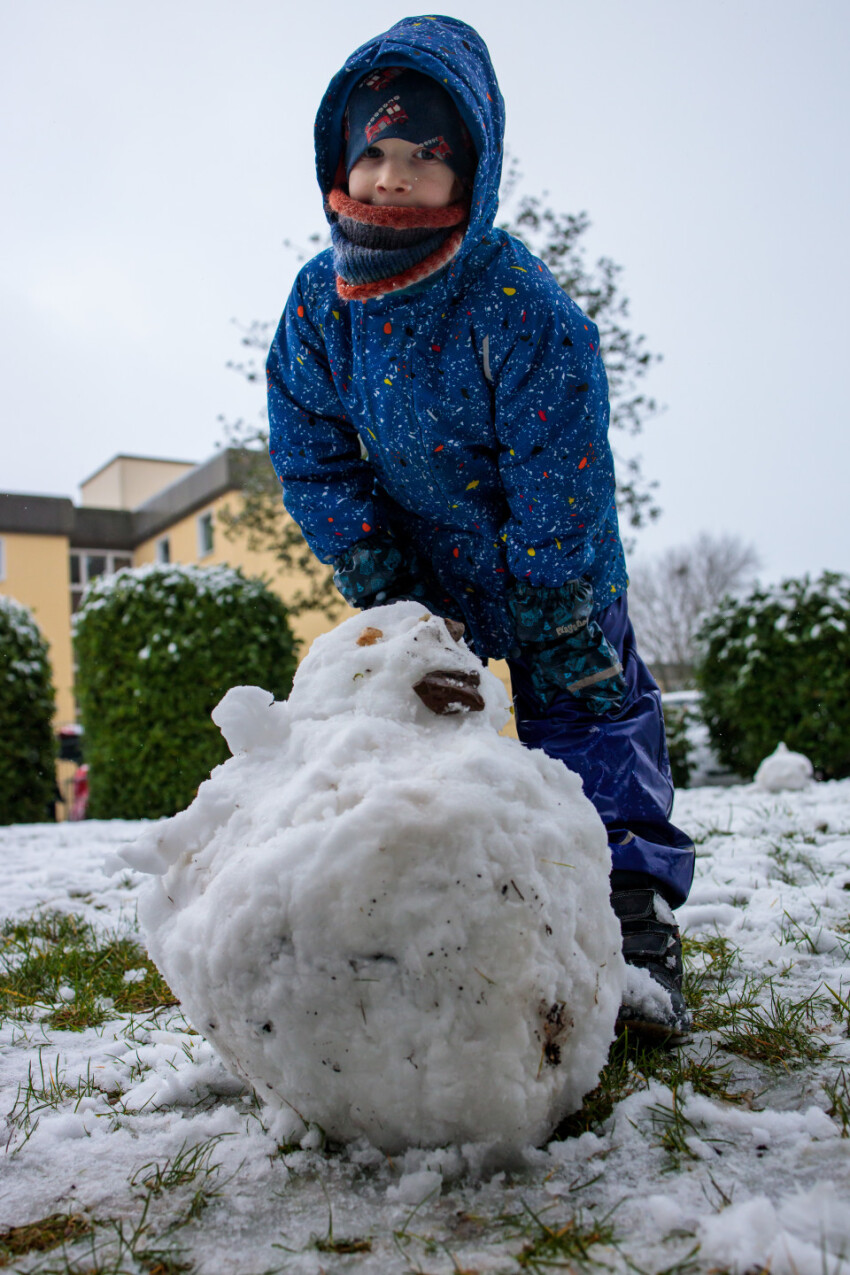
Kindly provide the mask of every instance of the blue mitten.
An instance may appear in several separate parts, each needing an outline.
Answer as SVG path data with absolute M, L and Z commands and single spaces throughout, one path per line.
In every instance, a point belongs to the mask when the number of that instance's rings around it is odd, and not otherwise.
M 355 544 L 334 563 L 334 584 L 350 606 L 363 609 L 402 599 L 425 600 L 426 589 L 418 569 L 418 559 L 413 551 L 398 544 L 390 535 L 379 533 Z
M 579 699 L 595 714 L 610 712 L 621 706 L 625 692 L 625 681 L 618 655 L 605 636 L 598 622 L 592 619 L 592 586 L 586 581 L 578 578 L 559 587 L 533 586 L 516 580 L 509 591 L 508 604 L 514 621 L 521 654 L 529 667 L 533 691 L 544 707 L 548 707 L 558 693 L 565 691 Z

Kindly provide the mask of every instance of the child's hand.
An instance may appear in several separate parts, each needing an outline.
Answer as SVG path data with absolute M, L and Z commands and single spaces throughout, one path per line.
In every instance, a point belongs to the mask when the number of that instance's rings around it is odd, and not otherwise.
M 619 658 L 597 622 L 590 618 L 592 607 L 592 588 L 587 581 L 579 579 L 557 588 L 543 586 L 533 587 L 521 581 L 515 581 L 507 599 L 514 619 L 521 653 L 528 665 L 533 689 L 540 702 L 547 707 L 559 692 L 567 692 L 582 700 L 593 713 L 600 714 L 616 710 L 621 706 L 625 692 L 625 682 Z
M 517 640 L 521 646 L 532 644 L 548 644 L 582 629 L 590 619 L 593 597 L 590 582 L 577 578 L 558 587 L 532 586 L 520 580 L 514 581 L 509 591 L 508 602 L 515 625 Z
M 402 599 L 424 600 L 426 591 L 418 570 L 418 560 L 410 548 L 404 551 L 389 535 L 380 533 L 357 543 L 335 562 L 334 584 L 350 606 L 363 609 Z

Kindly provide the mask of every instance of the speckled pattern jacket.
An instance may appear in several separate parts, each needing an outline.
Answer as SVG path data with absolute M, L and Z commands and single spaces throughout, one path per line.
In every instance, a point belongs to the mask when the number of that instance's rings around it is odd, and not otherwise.
M 485 44 L 473 29 L 456 19 L 408 18 L 358 50 L 331 82 L 316 120 L 317 172 L 325 196 L 338 180 L 344 105 L 353 83 L 367 68 L 410 65 L 434 77 L 450 91 L 476 144 L 478 160 L 469 225 L 459 252 L 442 272 L 414 288 L 373 300 L 342 302 L 337 295 L 332 252 L 322 252 L 300 270 L 268 357 L 270 455 L 283 487 L 284 503 L 319 559 L 328 563 L 373 532 L 390 529 L 427 559 L 439 581 L 466 619 L 475 648 L 481 656 L 504 657 L 516 644 L 504 594 L 511 577 L 554 586 L 583 574 L 592 582 L 597 612 L 625 592 L 627 581 L 614 500 L 614 470 L 608 438 L 609 399 L 597 328 L 562 291 L 547 268 L 517 240 L 494 227 L 502 159 L 503 103 Z

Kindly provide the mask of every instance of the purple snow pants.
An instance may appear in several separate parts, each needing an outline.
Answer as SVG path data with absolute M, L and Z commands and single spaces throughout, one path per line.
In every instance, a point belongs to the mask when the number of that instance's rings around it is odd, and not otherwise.
M 637 873 L 655 878 L 661 891 L 674 907 L 684 902 L 691 886 L 695 855 L 692 840 L 669 821 L 674 794 L 658 687 L 638 653 L 628 611 L 625 594 L 596 617 L 609 641 L 619 653 L 626 680 L 626 696 L 618 711 L 595 716 L 579 700 L 563 691 L 547 709 L 543 709 L 532 693 L 527 667 L 521 659 L 509 659 L 519 740 L 529 747 L 540 748 L 581 776 L 585 792 L 606 825 L 612 856 L 612 871 L 630 885 L 629 874 Z

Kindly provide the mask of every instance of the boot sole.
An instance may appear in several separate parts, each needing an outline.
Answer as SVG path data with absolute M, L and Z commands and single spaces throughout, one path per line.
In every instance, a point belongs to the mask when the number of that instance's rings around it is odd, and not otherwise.
M 615 1029 L 619 1035 L 626 1030 L 641 1039 L 656 1044 L 677 1047 L 691 1040 L 691 1029 L 667 1026 L 649 1020 L 633 1019 L 622 1019 L 618 1018 L 615 1025 Z

